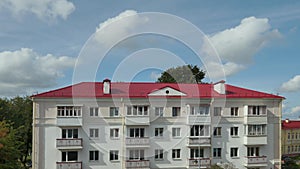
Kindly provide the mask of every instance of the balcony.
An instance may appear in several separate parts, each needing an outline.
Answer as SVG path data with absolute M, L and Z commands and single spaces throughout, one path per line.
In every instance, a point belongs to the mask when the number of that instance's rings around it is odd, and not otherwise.
M 269 165 L 266 163 L 268 163 L 267 156 L 256 156 L 254 157 L 245 157 L 245 166 L 248 167 L 261 167 Z
M 149 160 L 127 160 L 125 166 L 126 164 L 126 168 L 129 169 L 137 169 L 135 168 L 144 169 L 148 169 L 150 168 L 150 164 Z
M 192 147 L 193 146 L 211 146 L 211 139 L 209 138 L 200 138 L 202 137 L 198 138 L 200 137 L 196 138 L 195 137 L 193 138 L 189 138 L 188 141 L 188 146 Z
M 56 169 L 82 169 L 82 162 L 57 162 L 56 165 Z
M 57 126 L 82 126 L 82 117 L 57 117 L 57 118 L 56 122 Z
M 137 138 L 126 138 L 126 144 L 127 146 L 131 146 L 136 147 L 134 146 L 139 147 L 144 146 L 148 147 L 149 145 L 149 138 L 147 137 L 139 137 L 141 138 L 135 137 Z
M 200 168 L 198 167 L 203 168 L 209 168 L 211 164 L 211 162 L 210 158 L 200 158 L 195 159 L 191 159 L 187 160 L 189 161 L 188 167 L 189 166 L 188 168 Z
M 244 144 L 247 145 L 266 145 L 267 143 L 267 136 L 265 135 L 248 135 L 244 137 Z
M 67 139 L 63 138 L 64 139 L 56 139 L 56 145 L 57 149 L 82 149 L 82 147 L 83 143 L 82 138 Z
M 267 124 L 267 116 L 265 115 L 246 115 L 244 118 L 244 123 L 247 124 Z
M 208 114 L 208 116 L 204 116 L 203 114 L 203 116 L 199 115 L 191 115 L 187 116 L 188 118 L 188 123 L 189 125 L 200 124 L 210 124 L 211 122 L 211 118 Z
M 125 125 L 150 125 L 150 120 L 149 116 L 126 116 L 125 119 Z

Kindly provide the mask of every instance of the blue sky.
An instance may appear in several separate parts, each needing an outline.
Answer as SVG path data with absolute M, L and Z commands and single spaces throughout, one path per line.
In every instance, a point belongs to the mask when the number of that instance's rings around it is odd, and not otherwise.
M 175 0 L 133 0 L 124 2 L 111 0 L 92 0 L 88 1 L 78 0 L 26 0 L 1 0 L 0 5 L 0 95 L 4 97 L 9 97 L 19 95 L 30 95 L 35 92 L 41 92 L 69 85 L 75 82 L 85 80 L 101 81 L 107 77 L 117 81 L 154 81 L 161 71 L 169 67 L 184 64 L 195 64 L 209 72 L 209 76 L 204 80 L 208 82 L 224 79 L 230 84 L 281 95 L 285 97 L 284 105 L 283 118 L 298 118 L 300 114 L 300 58 L 298 54 L 300 39 L 300 1 L 295 0 L 285 1 L 227 1 L 224 5 L 223 1 Z M 198 44 L 200 52 L 209 53 L 206 55 L 200 55 L 192 50 L 190 46 L 175 38 L 154 34 L 143 34 L 126 38 L 121 42 L 114 44 L 113 48 L 103 57 L 97 56 L 98 52 L 113 43 L 116 38 L 132 34 L 143 29 L 152 30 L 158 29 L 180 36 L 182 32 L 187 32 L 187 41 Z M 205 34 L 189 33 L 185 24 L 192 24 Z M 170 14 L 186 21 L 180 24 L 177 20 L 163 20 Z M 212 55 L 216 55 L 222 60 L 218 62 L 210 59 Z M 151 15 L 144 12 L 157 12 L 161 17 Z M 99 45 L 95 46 L 93 42 L 98 39 Z

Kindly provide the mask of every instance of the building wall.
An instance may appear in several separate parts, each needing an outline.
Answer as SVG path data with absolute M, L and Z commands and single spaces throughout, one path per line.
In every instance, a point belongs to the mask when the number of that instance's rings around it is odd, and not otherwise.
M 82 161 L 83 168 L 87 169 L 106 168 L 125 168 L 125 161 L 130 149 L 144 149 L 146 158 L 150 160 L 150 168 L 189 168 L 190 148 L 188 142 L 190 128 L 194 123 L 189 124 L 188 118 L 189 114 L 190 106 L 199 104 L 210 105 L 210 110 L 209 123 L 204 121 L 197 124 L 210 124 L 210 131 L 211 145 L 203 147 L 204 151 L 204 157 L 211 159 L 211 164 L 222 163 L 233 164 L 237 169 L 246 168 L 245 163 L 247 152 L 247 147 L 252 146 L 260 148 L 260 156 L 267 156 L 267 162 L 259 168 L 272 168 L 276 165 L 276 161 L 280 160 L 280 144 L 279 137 L 281 110 L 279 100 L 256 99 L 237 99 L 217 100 L 204 99 L 200 100 L 148 100 L 139 99 L 133 100 L 97 100 L 83 99 L 75 101 L 71 99 L 36 99 L 34 105 L 34 114 L 33 167 L 37 169 L 42 168 L 56 168 L 56 163 L 61 161 L 62 150 L 57 149 L 56 144 L 56 139 L 61 138 L 62 133 L 62 128 L 79 128 L 79 136 L 83 141 L 82 149 L 77 149 L 79 161 Z M 134 105 L 150 105 L 150 125 L 138 125 L 139 121 L 136 121 L 137 125 L 125 125 L 126 120 L 125 116 L 117 117 L 109 117 L 109 107 L 119 107 L 119 113 L 124 116 L 127 110 L 126 106 L 131 104 Z M 73 105 L 82 105 L 82 126 L 57 126 L 57 105 Z M 259 142 L 260 138 L 253 138 L 258 140 L 256 145 L 245 145 L 245 135 L 246 125 L 253 124 L 263 124 L 267 124 L 267 144 Z M 125 146 L 126 138 L 129 127 L 144 127 L 149 138 L 149 144 L 145 146 Z M 253 118 L 248 118 L 247 111 L 247 105 L 267 105 L 267 116 L 261 116 Z M 99 150 L 100 153 L 98 162 L 89 162 L 89 150 Z M 120 160 L 113 162 L 109 160 L 109 150 L 119 150 Z M 164 149 L 164 160 L 158 161 L 154 159 L 154 153 L 155 149 Z M 117 139 L 110 139 L 110 128 L 119 128 L 121 136 Z M 89 128 L 99 128 L 99 138 L 93 139 L 89 137 Z M 154 106 L 160 106 L 165 107 L 163 117 L 156 117 L 154 111 Z M 89 107 L 99 107 L 99 117 L 91 117 L 89 114 Z M 162 138 L 154 138 L 154 130 L 158 127 L 164 128 L 164 134 Z M 172 117 L 172 107 L 181 107 L 181 117 Z M 172 138 L 172 130 L 175 126 L 181 128 L 181 135 L 177 138 Z M 181 159 L 172 159 L 172 149 L 181 149 Z M 230 157 L 230 147 L 239 147 L 238 157 L 234 158 Z M 222 153 L 221 158 L 213 158 L 213 148 L 222 148 Z M 212 136 L 214 127 L 222 127 L 222 132 L 221 137 Z M 222 112 L 222 116 L 213 116 L 213 107 L 223 107 Z M 235 117 L 230 116 L 230 107 L 239 107 L 239 115 Z M 234 137 L 230 136 L 230 127 L 239 127 L 238 136 Z M 255 120 L 265 118 L 265 120 Z

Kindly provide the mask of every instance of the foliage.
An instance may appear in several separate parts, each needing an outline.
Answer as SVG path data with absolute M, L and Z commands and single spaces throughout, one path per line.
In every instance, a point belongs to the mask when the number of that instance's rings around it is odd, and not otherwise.
M 183 66 L 179 66 L 175 68 L 171 68 L 163 72 L 159 78 L 158 77 L 157 82 L 174 83 L 201 83 L 201 80 L 205 77 L 205 73 L 204 71 L 199 69 L 195 64 L 195 66 L 191 65 L 185 65 Z
M 7 158 L 7 155 L 0 154 L 0 163 L 0 168 L 9 168 L 9 166 L 14 166 L 11 168 L 26 168 L 26 163 L 28 162 L 31 150 L 32 144 L 32 102 L 29 97 L 17 97 L 9 99 L 0 99 L 0 123 L 3 123 L 1 130 L 5 137 L 0 138 L 5 141 L 10 140 L 8 145 L 7 143 L 2 145 L 3 150 L 2 153 L 12 153 L 11 158 Z M 2 164 L 6 164 L 8 166 L 1 166 Z
M 223 168 L 218 166 L 218 165 L 215 164 L 211 166 L 211 169 L 223 169 Z

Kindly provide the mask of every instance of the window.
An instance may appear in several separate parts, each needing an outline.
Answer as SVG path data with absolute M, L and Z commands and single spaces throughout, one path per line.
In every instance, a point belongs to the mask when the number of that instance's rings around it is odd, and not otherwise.
M 258 116 L 261 115 L 266 115 L 266 106 L 248 106 L 248 115 Z
M 222 107 L 214 107 L 214 116 L 221 116 Z
M 57 116 L 60 117 L 77 117 L 81 116 L 81 107 L 79 106 L 57 106 Z
M 129 137 L 134 138 L 146 137 L 145 136 L 145 129 L 143 128 L 130 128 L 129 131 Z
M 127 115 L 130 116 L 147 116 L 148 114 L 148 106 L 128 106 L 127 109 Z
M 119 138 L 119 128 L 111 128 L 110 131 L 110 138 Z
M 223 149 L 219 148 L 213 148 L 213 157 L 221 158 L 221 150 Z
M 190 136 L 208 136 L 210 135 L 209 130 L 209 126 L 207 125 L 193 125 L 190 130 Z
M 119 159 L 119 151 L 117 150 L 112 150 L 110 151 L 109 160 L 112 161 L 118 161 Z
M 163 114 L 163 109 L 165 108 L 161 107 L 155 107 L 155 116 L 161 116 L 162 118 Z
M 175 159 L 180 159 L 180 151 L 182 150 L 178 149 L 172 149 L 172 158 Z
M 247 150 L 247 156 L 251 157 L 255 156 L 259 156 L 259 147 L 248 147 Z
M 144 150 L 142 149 L 136 149 L 132 150 L 129 150 L 129 160 L 144 160 L 145 159 L 144 156 Z
M 190 110 L 190 115 L 197 115 L 208 116 L 209 114 L 209 106 L 192 106 Z
M 175 117 L 180 116 L 180 112 L 181 108 L 179 107 L 172 107 L 172 116 Z
M 155 137 L 163 137 L 163 128 L 155 128 Z
M 238 148 L 231 148 L 230 151 L 230 157 L 238 157 Z
M 72 139 L 73 138 L 78 138 L 78 129 L 62 129 L 62 138 Z
M 98 161 L 99 159 L 99 151 L 95 150 L 97 151 L 89 151 L 89 160 L 92 161 Z
M 155 149 L 155 160 L 163 160 L 163 155 L 164 157 L 163 153 L 163 149 Z
M 233 136 L 238 136 L 238 127 L 231 127 L 230 130 L 230 135 Z
M 98 107 L 91 107 L 90 110 L 90 116 L 98 116 L 98 111 L 99 111 Z
M 62 162 L 77 161 L 78 159 L 78 152 L 76 151 L 63 151 L 62 154 Z
M 99 136 L 99 129 L 95 128 L 90 128 L 90 138 L 98 138 Z
M 172 137 L 180 137 L 180 128 L 172 128 Z
M 231 107 L 231 116 L 238 116 L 238 107 Z
M 119 116 L 119 107 L 110 107 L 110 117 L 114 117 Z
M 215 127 L 214 130 L 213 135 L 216 136 L 221 136 L 221 127 Z
M 253 136 L 267 135 L 266 134 L 266 126 L 265 124 L 263 125 L 248 125 L 248 135 Z
M 287 137 L 288 137 L 289 140 L 290 138 L 290 134 L 289 132 Z
M 290 146 L 287 147 L 287 152 L 290 153 Z
M 294 133 L 291 134 L 291 139 L 294 139 Z
M 192 159 L 197 158 L 204 157 L 204 149 L 202 148 L 198 149 L 200 148 L 194 148 L 190 149 L 190 158 Z

